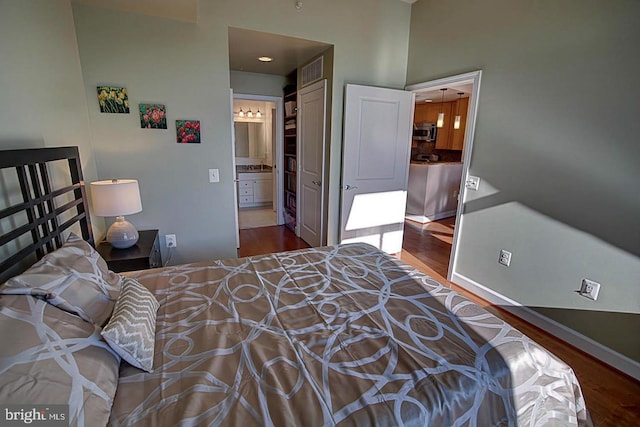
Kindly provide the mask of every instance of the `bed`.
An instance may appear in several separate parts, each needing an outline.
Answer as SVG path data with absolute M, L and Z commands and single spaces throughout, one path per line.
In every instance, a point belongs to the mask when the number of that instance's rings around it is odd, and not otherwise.
M 382 425 L 387 426 L 592 425 L 578 382 L 570 367 L 512 327 L 435 280 L 369 245 L 347 244 L 117 274 L 110 272 L 93 248 L 81 173 L 75 172 L 64 186 L 77 202 L 69 209 L 79 231 L 71 235 L 71 222 L 40 219 L 40 214 L 56 210 L 41 193 L 32 202 L 17 202 L 31 211 L 28 222 L 2 234 L 0 243 L 6 247 L 17 228 L 29 239 L 27 251 L 9 248 L 40 260 L 23 272 L 12 272 L 0 289 L 0 404 L 68 404 L 68 421 L 74 425 L 218 425 L 269 426 Z M 25 185 L 39 180 L 43 166 L 20 163 L 37 152 L 18 154 L 18 149 L 0 160 L 2 168 L 23 169 Z M 1 274 L 19 258 L 6 253 Z M 0 220 L 8 211 L 19 212 L 17 207 L 0 210 Z M 63 155 L 77 158 L 77 149 Z

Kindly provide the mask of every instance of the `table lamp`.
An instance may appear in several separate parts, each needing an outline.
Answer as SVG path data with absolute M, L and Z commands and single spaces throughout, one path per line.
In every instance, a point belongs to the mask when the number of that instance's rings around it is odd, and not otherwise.
M 132 224 L 124 219 L 124 215 L 134 214 L 142 211 L 142 207 L 138 184 L 138 180 L 122 179 L 115 179 L 111 180 L 95 181 L 90 184 L 91 190 L 93 211 L 95 215 L 105 217 L 116 217 L 116 221 L 109 228 L 106 235 L 106 241 L 110 243 L 114 248 L 122 249 L 131 247 L 137 243 L 139 236 L 138 232 Z

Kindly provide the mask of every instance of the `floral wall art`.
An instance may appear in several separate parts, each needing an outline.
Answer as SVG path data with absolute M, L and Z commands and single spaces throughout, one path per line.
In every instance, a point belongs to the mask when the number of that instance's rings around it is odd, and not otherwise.
M 139 104 L 139 109 L 141 126 L 142 128 L 157 129 L 167 129 L 166 109 L 165 105 L 161 104 Z
M 200 128 L 200 120 L 176 120 L 177 143 L 201 143 Z
M 100 108 L 101 113 L 119 113 L 130 114 L 127 90 L 125 87 L 107 86 L 97 86 L 97 91 Z

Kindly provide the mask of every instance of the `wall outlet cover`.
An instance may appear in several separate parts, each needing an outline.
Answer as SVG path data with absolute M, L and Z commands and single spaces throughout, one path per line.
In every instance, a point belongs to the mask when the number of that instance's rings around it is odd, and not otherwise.
M 176 236 L 175 234 L 168 234 L 166 235 L 165 236 L 165 243 L 167 248 L 173 248 L 177 247 L 177 243 Z
M 582 279 L 580 291 L 579 290 L 580 295 L 593 300 L 597 300 L 600 288 L 601 285 L 597 282 L 585 278 Z
M 512 255 L 512 253 L 503 249 L 499 252 L 499 256 L 498 263 L 507 267 L 509 268 Z
M 478 190 L 480 182 L 480 178 L 478 177 L 469 175 L 466 180 L 465 183 L 465 188 L 476 191 Z

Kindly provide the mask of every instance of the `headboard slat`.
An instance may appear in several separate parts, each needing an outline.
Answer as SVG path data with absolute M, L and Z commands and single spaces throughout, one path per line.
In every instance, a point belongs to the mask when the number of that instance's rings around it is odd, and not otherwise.
M 78 148 L 74 147 L 49 148 L 0 151 L 0 167 L 4 176 L 12 170 L 15 175 L 16 193 L 21 195 L 22 200 L 16 203 L 10 202 L 11 196 L 6 194 L 3 201 L 0 197 L 0 203 L 4 204 L 0 214 L 0 218 L 5 229 L 8 224 L 10 230 L 0 233 L 0 283 L 9 277 L 22 271 L 27 261 L 32 262 L 33 255 L 38 259 L 63 245 L 64 239 L 63 233 L 77 224 L 83 239 L 94 244 Z M 51 163 L 63 160 L 68 168 L 68 176 L 61 185 L 53 180 L 52 176 L 59 177 L 60 166 L 56 164 L 56 174 L 52 174 Z M 17 220 L 14 215 L 25 215 L 28 223 L 24 223 L 24 216 Z M 63 195 L 63 200 L 59 202 L 55 199 Z

